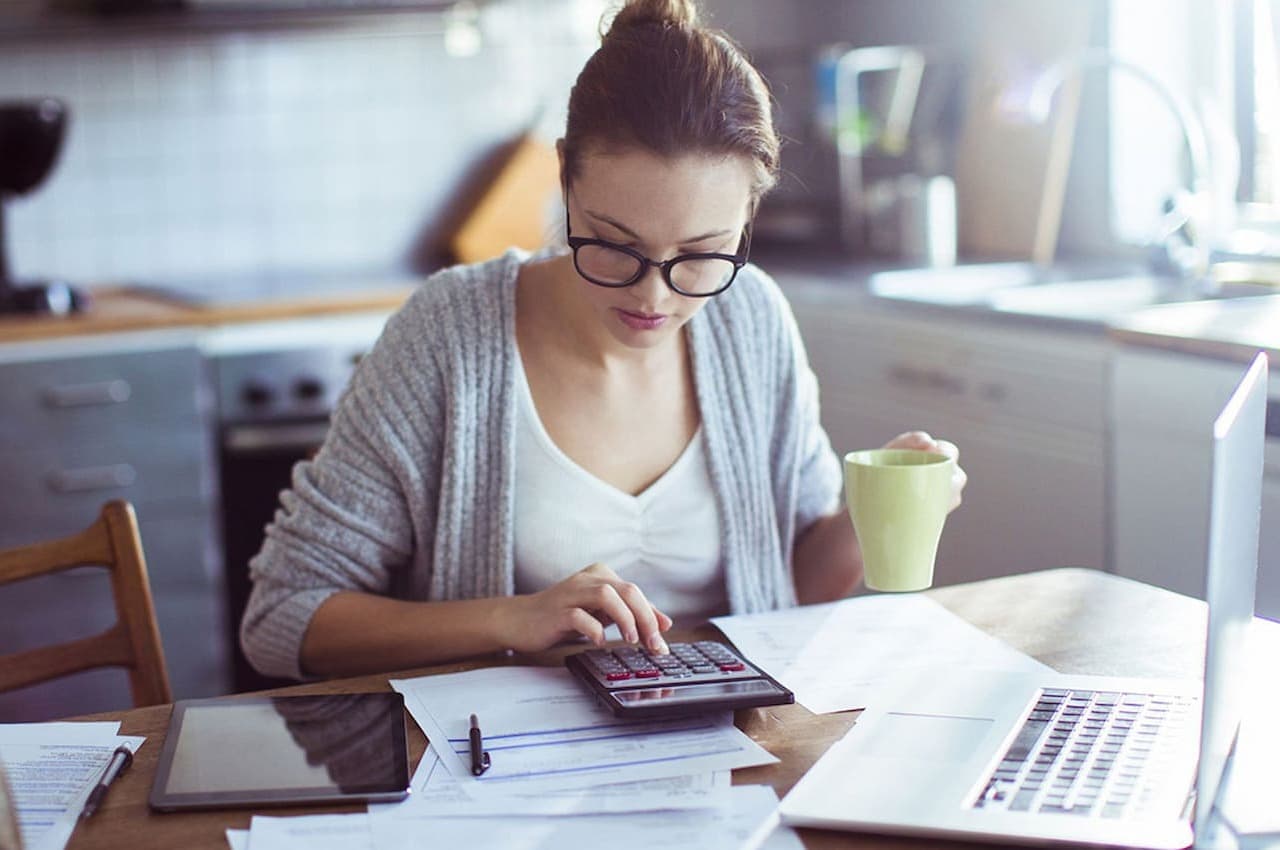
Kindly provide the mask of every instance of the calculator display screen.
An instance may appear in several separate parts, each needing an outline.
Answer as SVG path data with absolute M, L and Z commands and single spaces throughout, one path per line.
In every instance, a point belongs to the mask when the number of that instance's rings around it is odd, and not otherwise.
M 772 683 L 764 680 L 751 680 L 705 683 L 614 691 L 611 695 L 622 704 L 630 704 L 659 701 L 669 704 L 686 703 L 719 698 L 757 694 L 776 693 L 777 689 Z

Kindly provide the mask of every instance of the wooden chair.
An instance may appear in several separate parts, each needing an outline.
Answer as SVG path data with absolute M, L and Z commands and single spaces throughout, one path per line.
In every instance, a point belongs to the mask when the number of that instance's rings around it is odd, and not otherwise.
M 79 566 L 101 566 L 109 570 L 118 621 L 104 633 L 81 639 L 0 656 L 0 693 L 94 668 L 116 666 L 127 668 L 135 707 L 172 702 L 172 697 L 151 595 L 135 513 L 128 501 L 116 500 L 104 504 L 97 520 L 82 532 L 63 538 L 0 551 L 0 585 Z

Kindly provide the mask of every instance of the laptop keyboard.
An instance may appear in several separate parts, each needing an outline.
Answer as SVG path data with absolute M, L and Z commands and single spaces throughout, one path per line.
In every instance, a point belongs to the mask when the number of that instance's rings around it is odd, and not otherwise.
M 1183 759 L 1187 751 L 1187 723 L 1198 723 L 1198 698 L 1081 690 L 1045 689 L 972 806 L 976 808 L 1017 812 L 1047 812 L 1117 819 L 1139 813 L 1157 800 L 1157 782 Z

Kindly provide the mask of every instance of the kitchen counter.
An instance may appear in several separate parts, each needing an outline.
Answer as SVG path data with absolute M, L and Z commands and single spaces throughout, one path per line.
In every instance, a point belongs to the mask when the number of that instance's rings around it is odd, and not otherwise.
M 203 304 L 143 289 L 121 288 L 100 288 L 93 291 L 94 304 L 86 313 L 65 317 L 39 316 L 0 316 L 0 343 L 34 341 L 75 336 L 173 328 L 211 326 L 371 311 L 390 311 L 400 306 L 412 290 L 412 285 L 397 284 L 353 290 L 346 293 L 213 304 Z
M 1273 359 L 1280 358 L 1280 295 L 1267 295 L 1216 301 L 1203 301 L 1164 305 L 1141 310 L 1111 324 L 1108 335 L 1117 341 L 1220 359 L 1247 363 L 1258 350 L 1266 350 Z

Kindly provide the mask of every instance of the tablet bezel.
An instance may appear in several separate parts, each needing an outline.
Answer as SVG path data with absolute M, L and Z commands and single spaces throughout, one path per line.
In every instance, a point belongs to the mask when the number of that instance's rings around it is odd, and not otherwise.
M 390 714 L 401 722 L 388 724 L 391 742 L 389 757 L 396 758 L 397 787 L 371 785 L 343 791 L 332 786 L 261 789 L 238 791 L 185 792 L 179 793 L 166 791 L 186 711 L 190 708 L 227 707 L 251 704 L 272 704 L 279 699 L 323 699 L 334 695 L 319 694 L 297 695 L 226 697 L 177 701 L 174 705 L 148 800 L 150 808 L 159 812 L 183 811 L 251 806 L 278 806 L 345 803 L 393 802 L 403 800 L 408 795 L 411 776 L 404 715 L 404 703 L 402 694 L 388 691 L 351 696 L 376 696 L 394 704 L 400 711 Z

